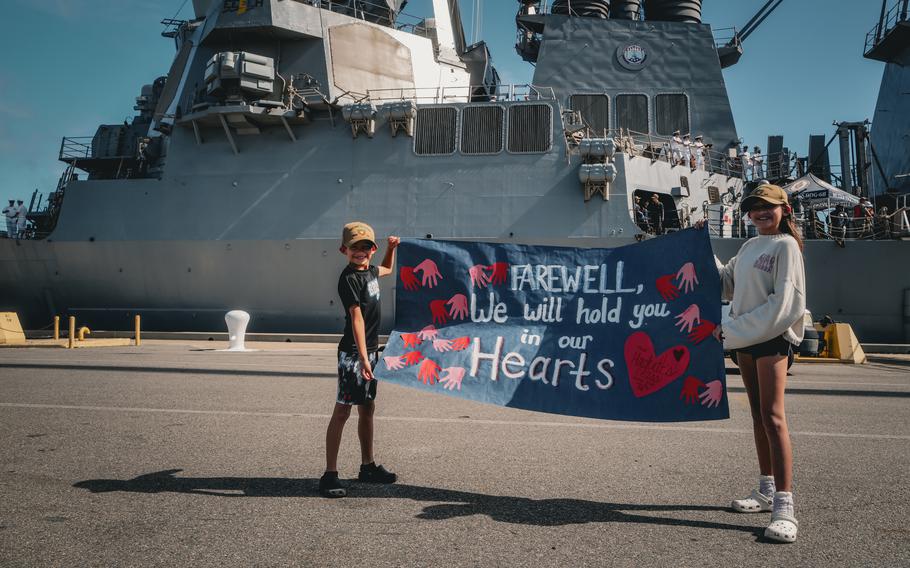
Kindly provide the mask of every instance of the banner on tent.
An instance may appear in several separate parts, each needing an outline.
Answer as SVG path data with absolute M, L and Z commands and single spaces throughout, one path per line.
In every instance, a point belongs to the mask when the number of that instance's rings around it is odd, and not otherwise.
M 457 397 L 530 410 L 607 419 L 646 421 L 683 421 L 724 419 L 728 414 L 722 347 L 711 335 L 720 317 L 720 288 L 707 231 L 691 229 L 612 250 L 404 239 L 398 250 L 399 279 L 396 291 L 396 325 L 375 374 L 379 379 Z

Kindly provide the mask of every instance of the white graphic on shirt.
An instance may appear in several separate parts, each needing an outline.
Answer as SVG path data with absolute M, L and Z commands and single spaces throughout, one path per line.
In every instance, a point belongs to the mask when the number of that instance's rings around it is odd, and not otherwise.
M 373 279 L 368 282 L 367 287 L 367 291 L 369 296 L 378 300 L 380 296 L 380 290 L 379 283 L 377 279 Z

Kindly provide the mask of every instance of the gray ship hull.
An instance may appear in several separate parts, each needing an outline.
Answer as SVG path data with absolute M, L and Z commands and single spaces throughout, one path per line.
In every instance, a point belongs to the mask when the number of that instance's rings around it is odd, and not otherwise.
M 337 251 L 337 239 L 308 239 L 304 240 L 254 240 L 230 242 L 172 241 L 50 242 L 0 240 L 0 261 L 2 265 L 0 311 L 18 311 L 28 329 L 47 328 L 54 314 L 74 314 L 81 324 L 100 329 L 130 329 L 133 314 L 141 313 L 146 330 L 224 330 L 224 313 L 230 309 L 241 308 L 252 313 L 251 332 L 332 332 L 343 328 L 343 314 L 337 303 L 336 278 L 345 261 Z M 851 242 L 842 250 L 829 241 L 809 241 L 805 251 L 809 307 L 815 316 L 830 315 L 836 320 L 850 322 L 863 342 L 905 342 L 902 306 L 904 291 L 910 287 L 906 270 L 898 269 L 910 265 L 910 249 L 902 242 Z M 538 240 L 534 242 L 575 246 L 619 246 L 632 243 L 632 238 Z M 388 279 L 383 290 L 384 328 L 390 330 L 393 319 L 393 279 Z M 714 250 L 723 260 L 732 256 L 743 242 L 737 239 L 714 239 Z

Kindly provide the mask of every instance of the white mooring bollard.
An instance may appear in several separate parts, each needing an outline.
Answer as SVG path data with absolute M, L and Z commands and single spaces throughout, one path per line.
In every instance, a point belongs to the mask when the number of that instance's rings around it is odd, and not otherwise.
M 250 316 L 247 312 L 240 310 L 231 310 L 225 316 L 225 320 L 227 325 L 229 337 L 229 347 L 226 351 L 246 351 L 244 344 L 244 340 L 247 327 L 250 320 Z

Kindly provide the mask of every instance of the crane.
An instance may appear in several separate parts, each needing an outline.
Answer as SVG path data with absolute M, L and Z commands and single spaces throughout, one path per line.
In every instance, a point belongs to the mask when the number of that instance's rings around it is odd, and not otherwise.
M 768 0 L 748 22 L 739 30 L 733 29 L 733 35 L 726 44 L 717 48 L 718 54 L 722 68 L 727 68 L 737 63 L 743 54 L 742 43 L 782 4 L 783 0 Z

